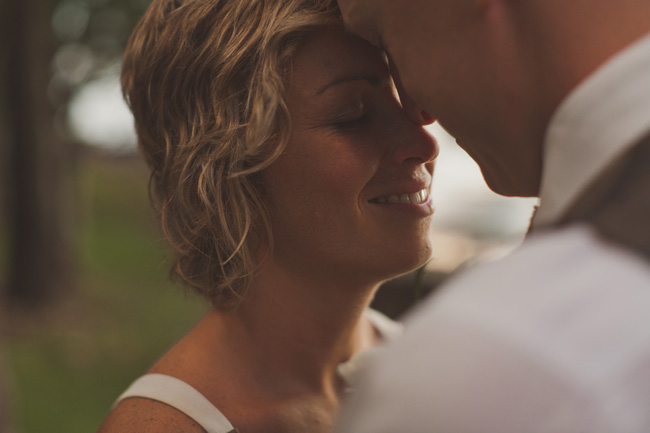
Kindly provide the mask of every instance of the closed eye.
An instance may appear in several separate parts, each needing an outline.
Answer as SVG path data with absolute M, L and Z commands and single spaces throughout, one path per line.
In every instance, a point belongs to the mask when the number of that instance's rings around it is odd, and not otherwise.
M 336 120 L 331 125 L 336 129 L 340 131 L 347 131 L 356 129 L 361 127 L 369 123 L 371 119 L 369 113 L 363 113 L 362 115 L 352 118 L 347 118 Z

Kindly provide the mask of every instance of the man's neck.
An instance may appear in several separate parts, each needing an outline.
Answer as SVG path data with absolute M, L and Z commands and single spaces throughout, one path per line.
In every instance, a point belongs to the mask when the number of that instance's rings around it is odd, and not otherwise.
M 540 89 L 544 90 L 545 105 L 550 112 L 554 111 L 570 92 L 612 57 L 650 32 L 650 3 L 645 0 L 623 0 L 614 2 L 607 0 L 582 0 L 567 2 L 563 0 L 537 0 L 531 2 L 525 15 L 530 40 L 535 41 L 534 56 L 538 61 L 535 66 L 539 69 Z

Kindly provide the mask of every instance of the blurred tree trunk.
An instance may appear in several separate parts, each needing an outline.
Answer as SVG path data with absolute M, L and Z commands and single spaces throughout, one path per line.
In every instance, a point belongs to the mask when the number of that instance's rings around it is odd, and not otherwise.
M 7 160 L 8 156 L 6 142 L 7 144 L 6 123 L 7 112 L 5 103 L 6 99 L 6 90 L 4 86 L 0 85 L 0 248 L 5 248 L 6 236 L 6 228 L 4 223 L 7 216 L 6 208 L 7 201 L 6 196 L 7 192 L 6 187 L 8 180 L 7 172 L 9 167 Z M 6 433 L 10 431 L 9 405 L 2 366 L 3 360 L 2 341 L 2 333 L 0 332 L 0 433 Z M 3 18 L 6 11 L 3 0 L 0 0 L 0 84 L 5 82 L 6 48 L 6 37 L 5 32 L 6 20 Z M 0 266 L 0 287 L 2 287 L 2 281 L 5 276 L 3 273 L 5 267 Z M 0 314 L 4 314 L 3 305 L 0 298 Z M 5 264 L 0 262 L 0 265 Z
M 9 414 L 11 406 L 8 397 L 8 393 L 5 384 L 4 376 L 0 375 L 0 433 L 9 433 L 13 431 L 12 426 L 12 420 Z
M 9 302 L 29 307 L 35 307 L 59 295 L 61 291 L 71 287 L 73 280 L 71 255 L 72 251 L 68 212 L 71 208 L 71 190 L 70 173 L 66 173 L 70 154 L 62 139 L 57 136 L 54 123 L 55 109 L 48 101 L 47 91 L 51 76 L 51 60 L 56 48 L 56 42 L 51 27 L 52 8 L 55 2 L 48 0 L 4 0 L 0 3 L 5 39 L 4 81 L 6 141 L 9 155 L 8 208 L 9 259 L 7 293 Z

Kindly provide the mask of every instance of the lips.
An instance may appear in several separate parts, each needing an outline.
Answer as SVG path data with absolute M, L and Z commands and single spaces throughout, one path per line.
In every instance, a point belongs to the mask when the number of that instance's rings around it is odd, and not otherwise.
M 424 204 L 428 200 L 429 192 L 427 188 L 426 188 L 414 193 L 410 193 L 396 194 L 378 197 L 370 200 L 371 203 L 388 204 Z

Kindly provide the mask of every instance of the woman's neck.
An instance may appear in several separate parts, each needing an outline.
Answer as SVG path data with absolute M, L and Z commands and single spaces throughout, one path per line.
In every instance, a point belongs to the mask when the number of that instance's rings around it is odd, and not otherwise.
M 354 354 L 375 344 L 374 330 L 368 321 L 361 318 L 380 283 L 368 284 L 332 279 L 301 277 L 269 262 L 261 269 L 246 299 L 238 309 L 229 313 L 213 313 L 215 326 L 222 331 L 220 335 L 241 359 L 242 365 L 251 376 L 266 382 L 270 390 L 282 393 L 334 393 L 341 384 L 336 372 L 338 364 L 347 360 Z

